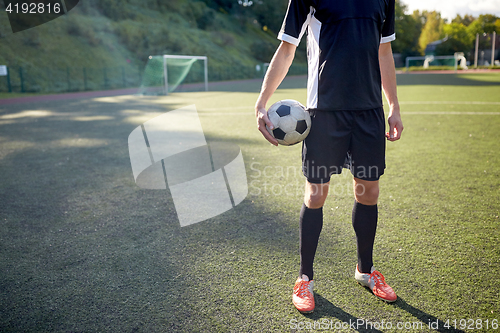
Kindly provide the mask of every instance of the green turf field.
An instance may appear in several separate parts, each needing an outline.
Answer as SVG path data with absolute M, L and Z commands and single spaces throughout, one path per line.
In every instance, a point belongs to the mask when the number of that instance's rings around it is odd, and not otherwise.
M 167 97 L 145 97 L 127 96 L 0 106 L 0 332 L 271 332 L 326 331 L 365 332 L 500 331 L 500 291 L 500 74 L 456 75 L 408 74 L 398 76 L 399 94 L 405 128 L 401 141 L 387 144 L 387 170 L 381 180 L 380 215 L 374 262 L 400 297 L 394 304 L 383 303 L 353 281 L 356 260 L 355 237 L 349 220 L 352 206 L 351 177 L 347 172 L 335 178 L 325 208 L 325 220 L 315 263 L 316 312 L 302 316 L 291 304 L 292 287 L 298 273 L 298 214 L 302 201 L 303 178 L 300 171 L 300 146 L 273 148 L 256 129 L 253 106 L 257 97 L 258 84 L 221 86 L 219 91 L 173 94 Z M 155 116 L 189 104 L 196 104 L 207 139 L 239 144 L 244 156 L 250 195 L 236 208 L 214 218 L 181 229 L 169 191 L 139 189 L 134 182 L 127 147 L 128 134 L 136 127 Z M 289 97 L 305 103 L 306 95 L 303 79 L 291 79 L 273 97 L 272 102 Z

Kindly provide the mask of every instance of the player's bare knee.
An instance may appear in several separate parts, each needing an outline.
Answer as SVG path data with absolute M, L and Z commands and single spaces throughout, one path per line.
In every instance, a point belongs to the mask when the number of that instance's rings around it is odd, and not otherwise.
M 321 197 L 317 196 L 315 196 L 311 197 L 305 198 L 304 202 L 307 207 L 313 209 L 317 209 L 323 207 L 324 203 L 326 198 Z
M 367 205 L 376 205 L 378 201 L 378 190 L 377 193 L 374 193 L 374 191 L 370 191 L 372 192 L 365 193 L 362 195 L 356 195 L 356 201 L 362 204 Z
M 379 189 L 378 182 L 373 182 L 354 180 L 354 193 L 356 201 L 362 204 L 367 205 L 373 205 L 377 204 L 379 195 Z
M 328 194 L 328 184 L 317 184 L 306 182 L 306 186 L 304 200 L 305 205 L 309 208 L 313 209 L 317 209 L 323 206 Z

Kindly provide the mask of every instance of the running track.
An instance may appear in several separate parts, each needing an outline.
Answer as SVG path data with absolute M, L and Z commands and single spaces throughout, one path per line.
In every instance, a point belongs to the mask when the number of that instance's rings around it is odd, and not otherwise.
M 28 104 L 49 101 L 53 101 L 75 99 L 83 99 L 90 98 L 107 97 L 125 95 L 131 95 L 137 93 L 139 88 L 131 88 L 127 89 L 83 92 L 57 94 L 29 96 L 23 97 L 0 99 L 0 105 L 7 105 L 27 103 Z M 258 83 L 262 81 L 262 79 L 252 79 L 250 80 L 232 81 L 214 82 L 209 85 L 211 89 L 226 85 L 243 82 L 249 82 Z M 416 72 L 414 71 L 409 73 L 410 75 L 415 74 L 455 74 L 455 72 L 451 70 L 443 70 L 439 71 L 428 71 Z M 481 69 L 477 70 L 469 70 L 465 72 L 460 72 L 460 74 L 491 73 L 500 73 L 500 69 L 487 70 L 489 69 Z M 398 72 L 399 75 L 402 72 Z

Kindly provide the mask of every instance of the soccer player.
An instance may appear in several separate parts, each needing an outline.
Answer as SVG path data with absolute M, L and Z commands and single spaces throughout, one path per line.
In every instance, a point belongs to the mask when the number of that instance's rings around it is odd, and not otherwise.
M 292 302 L 301 313 L 309 313 L 314 310 L 313 281 L 313 262 L 323 222 L 322 208 L 327 196 L 331 174 L 341 174 L 342 166 L 348 166 L 353 174 L 353 184 L 355 200 L 352 213 L 352 224 L 356 235 L 358 260 L 355 269 L 355 278 L 358 283 L 371 289 L 374 295 L 388 302 L 397 300 L 395 292 L 385 281 L 384 276 L 373 267 L 372 254 L 378 216 L 379 179 L 385 168 L 385 150 L 386 140 L 393 141 L 399 140 L 403 129 L 397 96 L 395 68 L 390 41 L 395 40 L 395 0 L 356 0 L 342 1 L 320 0 L 290 0 L 282 28 L 278 36 L 281 42 L 272 59 L 255 106 L 258 128 L 266 139 L 275 146 L 279 143 L 267 132 L 265 126 L 273 127 L 267 116 L 266 104 L 285 76 L 293 60 L 296 48 L 307 30 L 308 66 L 308 88 L 307 106 L 312 122 L 310 133 L 303 143 L 302 167 L 306 180 L 304 203 L 300 212 L 299 235 L 300 268 L 298 278 L 293 289 Z M 388 118 L 389 132 L 386 134 L 382 97 L 382 89 L 387 99 L 390 107 Z

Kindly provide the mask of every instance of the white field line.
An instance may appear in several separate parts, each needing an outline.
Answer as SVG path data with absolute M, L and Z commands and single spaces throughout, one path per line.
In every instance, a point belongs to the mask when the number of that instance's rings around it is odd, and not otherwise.
M 201 112 L 197 114 L 200 116 L 250 116 L 255 117 L 255 114 L 251 113 L 233 112 Z
M 430 111 L 426 112 L 426 111 L 403 111 L 401 112 L 402 116 L 407 115 L 500 115 L 500 112 L 448 112 Z
M 254 110 L 254 106 L 235 106 L 231 107 L 222 107 L 204 108 L 202 107 L 198 109 L 199 112 L 208 111 L 215 111 L 228 110 L 247 109 Z
M 232 107 L 203 108 L 198 109 L 200 115 L 222 116 L 237 115 L 254 115 L 254 106 L 236 106 Z M 455 111 L 406 111 L 402 110 L 402 115 L 500 115 L 500 112 L 491 112 Z M 470 101 L 471 102 L 463 101 L 401 101 L 400 104 L 406 104 L 419 105 L 429 104 L 444 105 L 448 104 L 471 105 L 500 105 L 500 102 L 492 102 Z M 210 112 L 213 111 L 223 111 L 225 110 L 247 110 L 250 112 Z
M 497 116 L 500 115 L 500 112 L 450 112 L 428 111 L 406 111 L 408 112 L 403 111 L 401 116 L 410 115 L 493 115 Z M 199 115 L 202 116 L 250 116 L 254 117 L 254 113 L 232 112 L 200 112 Z
M 418 105 L 431 104 L 460 105 L 500 105 L 500 102 L 493 102 L 473 101 L 400 101 L 399 104 L 405 104 Z
M 400 101 L 399 104 L 408 105 L 500 105 L 500 102 L 471 101 Z M 254 106 L 229 106 L 225 107 L 221 107 L 201 108 L 197 111 L 213 111 L 234 110 L 240 110 L 247 109 L 254 110 Z

